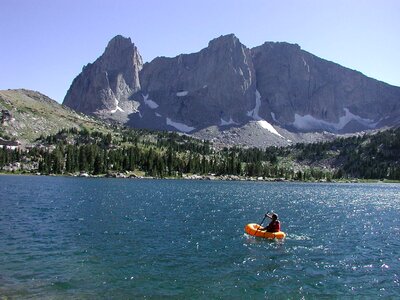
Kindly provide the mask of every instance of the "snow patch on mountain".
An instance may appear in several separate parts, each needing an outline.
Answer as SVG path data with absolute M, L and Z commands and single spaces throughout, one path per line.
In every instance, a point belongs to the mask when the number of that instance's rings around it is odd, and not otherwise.
M 283 138 L 283 136 L 279 134 L 273 126 L 268 122 L 264 120 L 258 120 L 257 122 L 262 128 L 266 129 L 272 133 Z
M 149 94 L 144 95 L 142 94 L 144 102 L 144 103 L 152 109 L 155 109 L 159 107 L 159 105 L 155 102 L 153 100 L 149 99 Z
M 268 122 L 259 116 L 259 110 L 261 106 L 261 95 L 257 89 L 255 93 L 256 98 L 256 102 L 255 107 L 253 110 L 247 112 L 247 116 L 251 117 L 255 120 L 256 120 L 259 125 L 263 128 L 266 129 L 272 133 L 283 138 L 283 136 L 279 134 L 273 126 Z
M 302 56 L 302 60 L 305 67 L 307 67 L 308 73 L 310 73 L 310 67 L 309 66 L 303 57 Z
M 258 90 L 257 89 L 255 93 L 256 97 L 256 101 L 255 108 L 252 110 L 247 112 L 247 116 L 251 117 L 255 120 L 259 120 L 262 118 L 259 115 L 259 111 L 261 104 L 261 96 Z
M 234 122 L 231 116 L 229 120 L 230 121 L 225 121 L 222 117 L 221 119 L 220 126 L 236 125 L 239 123 Z
M 110 111 L 112 114 L 118 111 L 124 112 L 124 110 L 120 107 L 119 106 L 119 102 L 116 98 L 115 101 L 116 108 Z
M 354 120 L 367 127 L 371 129 L 375 128 L 375 126 L 379 123 L 369 119 L 363 118 L 350 112 L 348 108 L 344 108 L 345 115 L 340 117 L 338 123 L 328 122 L 323 120 L 317 119 L 311 115 L 307 115 L 301 116 L 295 113 L 295 119 L 293 123 L 293 126 L 301 130 L 317 130 L 321 129 L 326 130 L 340 130 L 344 128 L 348 123 Z
M 271 116 L 274 122 L 278 122 L 276 118 L 276 116 L 274 112 L 271 112 Z
M 187 96 L 189 92 L 187 91 L 179 91 L 181 92 L 177 92 L 176 95 L 176 96 L 181 97 Z
M 185 124 L 177 122 L 172 121 L 170 118 L 166 118 L 166 124 L 171 126 L 177 129 L 182 132 L 184 132 L 186 133 L 194 130 L 195 128 L 196 127 L 191 127 Z

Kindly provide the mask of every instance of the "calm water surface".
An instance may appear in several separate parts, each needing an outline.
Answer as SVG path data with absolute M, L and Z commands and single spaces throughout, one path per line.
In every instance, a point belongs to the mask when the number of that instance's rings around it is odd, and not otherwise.
M 292 298 L 381 297 L 400 298 L 400 185 L 382 184 L 324 184 L 145 180 L 91 179 L 17 176 L 0 176 L 0 296 L 21 299 L 73 299 L 192 298 Z M 268 209 L 278 212 L 287 238 L 283 241 L 270 241 L 247 236 L 243 230 L 246 223 L 260 222 Z

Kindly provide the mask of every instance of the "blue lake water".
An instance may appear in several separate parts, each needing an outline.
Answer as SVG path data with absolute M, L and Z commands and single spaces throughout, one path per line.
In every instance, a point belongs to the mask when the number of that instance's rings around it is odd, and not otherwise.
M 400 184 L 333 184 L 225 182 L 167 180 L 89 179 L 54 177 L 0 176 L 0 296 L 14 298 L 98 299 L 175 298 L 280 298 L 385 297 L 400 298 Z M 284 241 L 270 241 L 245 235 L 243 228 L 249 222 L 260 222 L 268 209 L 279 213 L 283 230 L 288 236 Z

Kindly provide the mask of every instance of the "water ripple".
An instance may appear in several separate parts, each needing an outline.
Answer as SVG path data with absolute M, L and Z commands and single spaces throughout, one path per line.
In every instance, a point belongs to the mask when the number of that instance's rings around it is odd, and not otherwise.
M 292 183 L 226 182 L 90 179 L 0 176 L 1 209 L 0 214 L 0 295 L 11 298 L 159 298 L 163 297 L 186 298 L 256 298 L 273 297 L 296 298 L 378 297 L 399 298 L 400 242 L 400 186 L 392 184 L 314 184 Z M 243 232 L 244 224 L 252 222 L 260 222 L 267 210 L 278 212 L 287 238 L 282 241 L 266 240 L 249 236 Z

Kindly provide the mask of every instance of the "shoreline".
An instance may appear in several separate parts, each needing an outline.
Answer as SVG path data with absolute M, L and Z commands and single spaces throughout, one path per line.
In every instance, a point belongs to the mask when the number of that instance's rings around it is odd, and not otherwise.
M 212 181 L 234 181 L 257 182 L 282 182 L 305 183 L 376 183 L 399 184 L 400 181 L 385 179 L 382 180 L 378 179 L 346 179 L 326 180 L 327 179 L 303 181 L 291 179 L 279 178 L 252 177 L 233 175 L 207 175 L 185 174 L 182 176 L 170 176 L 162 177 L 144 176 L 133 173 L 122 173 L 118 172 L 110 174 L 106 174 L 94 175 L 83 172 L 78 174 L 51 174 L 29 173 L 0 172 L 0 176 L 37 176 L 60 177 L 85 178 L 104 178 L 144 180 L 148 179 L 155 180 L 189 180 Z

